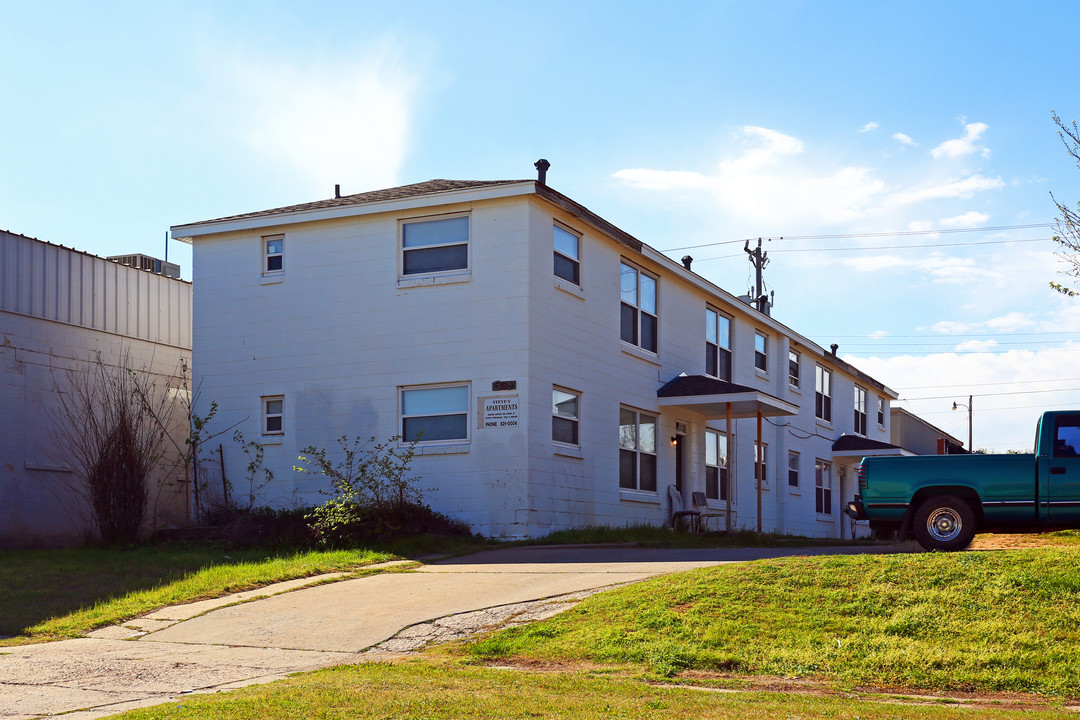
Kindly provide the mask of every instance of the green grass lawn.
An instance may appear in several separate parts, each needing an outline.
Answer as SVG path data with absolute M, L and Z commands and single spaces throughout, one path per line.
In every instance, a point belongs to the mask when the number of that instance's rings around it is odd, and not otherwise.
M 887 556 L 797 557 L 718 567 L 654 579 L 590 597 L 577 607 L 550 620 L 501 632 L 467 647 L 466 652 L 478 659 L 523 658 L 568 659 L 604 663 L 632 663 L 657 676 L 673 676 L 688 668 L 725 674 L 823 678 L 847 686 L 899 687 L 932 690 L 1016 691 L 1080 697 L 1080 549 L 1075 546 L 949 554 L 925 553 Z
M 923 718 L 978 720 L 1046 720 L 1063 717 L 1062 709 L 1044 706 L 1041 710 L 1021 710 L 987 705 L 971 708 L 954 703 L 904 704 L 845 697 L 754 692 L 733 694 L 648 684 L 632 678 L 581 672 L 540 673 L 481 668 L 427 661 L 417 661 L 400 664 L 374 664 L 343 667 L 297 676 L 274 684 L 251 687 L 220 695 L 186 697 L 160 706 L 129 712 L 117 717 L 127 720 L 279 720 L 301 718 L 339 719 L 370 718 L 440 720 L 526 718 L 597 720 L 615 718 L 694 718 L 728 720 L 753 718 L 789 720 L 911 720 Z
M 330 572 L 360 570 L 365 566 L 392 558 L 393 553 L 362 550 L 323 552 L 269 552 L 265 550 L 229 550 L 192 546 L 150 546 L 131 549 L 80 548 L 66 550 L 0 551 L 0 635 L 17 636 L 11 640 L 0 640 L 0 645 L 36 640 L 79 636 L 91 629 L 124 620 L 165 606 L 190 602 L 263 586 L 276 582 Z

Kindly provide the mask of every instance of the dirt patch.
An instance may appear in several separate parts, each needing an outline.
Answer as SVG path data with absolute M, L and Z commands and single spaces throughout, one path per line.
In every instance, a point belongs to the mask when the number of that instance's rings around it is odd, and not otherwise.
M 995 550 L 1033 548 L 1054 546 L 1060 547 L 1062 543 L 1052 536 L 1036 534 L 981 534 L 976 536 L 968 550 Z

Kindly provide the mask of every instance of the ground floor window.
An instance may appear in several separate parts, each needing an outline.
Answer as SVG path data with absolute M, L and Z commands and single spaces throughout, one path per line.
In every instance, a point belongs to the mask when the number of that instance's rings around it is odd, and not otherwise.
M 620 408 L 619 442 L 620 446 L 620 487 L 624 488 L 655 492 L 657 488 L 656 430 L 657 422 L 656 416 L 626 408 Z
M 832 514 L 831 495 L 832 486 L 831 469 L 831 463 L 820 459 L 815 462 L 815 508 L 817 513 L 822 514 Z
M 707 499 L 728 500 L 730 491 L 729 481 L 727 435 L 713 430 L 706 430 L 706 495 Z
M 789 451 L 788 456 L 788 483 L 789 487 L 796 488 L 799 486 L 799 452 Z
M 284 396 L 279 395 L 277 396 L 265 396 L 262 398 L 263 420 L 263 434 L 271 435 L 284 433 L 283 421 L 284 413 Z
M 432 442 L 468 439 L 469 388 L 467 384 L 409 388 L 401 388 L 401 436 L 407 442 Z
M 755 442 L 755 460 L 754 473 L 755 479 L 763 486 L 767 484 L 768 443 L 761 443 Z

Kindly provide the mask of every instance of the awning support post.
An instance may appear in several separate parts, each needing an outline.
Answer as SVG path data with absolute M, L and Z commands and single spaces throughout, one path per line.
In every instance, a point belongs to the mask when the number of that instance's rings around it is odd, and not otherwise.
M 725 524 L 726 522 L 726 533 L 730 535 L 732 528 L 731 518 L 732 504 L 733 480 L 733 473 L 732 416 L 732 405 L 729 401 L 726 405 L 726 456 L 725 461 L 727 473 L 726 481 L 727 485 L 725 489 L 726 501 Z
M 764 474 L 764 467 L 762 447 L 762 413 L 759 409 L 757 413 L 757 445 L 755 455 L 756 482 L 757 494 L 757 532 L 762 534 L 762 481 Z

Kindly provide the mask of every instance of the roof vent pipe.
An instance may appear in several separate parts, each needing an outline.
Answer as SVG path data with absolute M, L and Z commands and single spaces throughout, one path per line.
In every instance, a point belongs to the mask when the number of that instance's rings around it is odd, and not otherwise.
M 546 185 L 546 174 L 551 165 L 548 160 L 542 158 L 533 164 L 538 171 L 538 182 L 543 185 Z
M 691 255 L 686 255 L 681 258 L 682 265 L 688 270 L 691 270 L 691 266 L 693 259 Z
M 835 343 L 834 343 L 830 345 L 831 352 L 833 356 L 836 356 L 837 354 L 838 349 L 839 345 Z
M 335 199 L 341 199 L 340 184 L 335 184 Z

